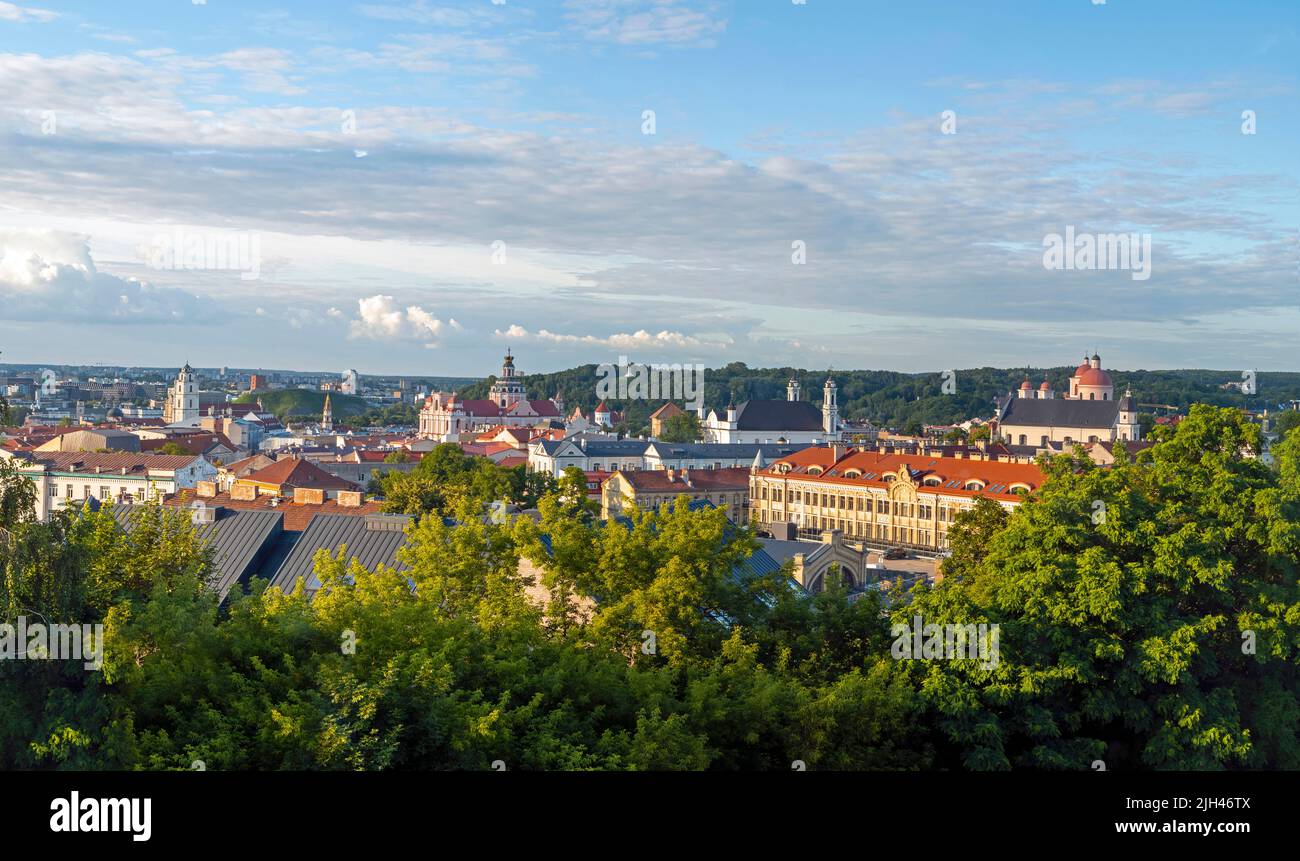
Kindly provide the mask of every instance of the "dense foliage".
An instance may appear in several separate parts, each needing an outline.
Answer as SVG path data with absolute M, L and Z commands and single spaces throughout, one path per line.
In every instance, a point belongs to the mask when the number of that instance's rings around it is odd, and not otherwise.
M 368 570 L 322 551 L 317 557 L 318 595 L 280 594 L 259 582 L 221 607 L 205 583 L 212 566 L 185 517 L 155 506 L 138 506 L 128 533 L 107 513 L 60 513 L 48 524 L 32 520 L 30 486 L 0 460 L 0 613 L 105 625 L 103 670 L 87 672 L 79 661 L 0 660 L 0 768 L 15 768 L 250 769 L 488 769 L 498 759 L 512 769 L 782 769 L 801 759 L 811 769 L 1034 768 L 1087 770 L 1097 758 L 1118 769 L 1300 768 L 1300 431 L 1275 448 L 1275 470 L 1248 456 L 1259 446 L 1258 430 L 1233 411 L 1198 406 L 1176 429 L 1160 428 L 1158 445 L 1104 470 L 1083 457 L 1061 456 L 1047 465 L 1051 481 L 1011 514 L 985 503 L 958 519 L 943 582 L 905 594 L 848 596 L 840 586 L 806 597 L 781 574 L 737 576 L 755 541 L 716 510 L 671 506 L 608 525 L 594 518 L 581 475 L 566 474 L 538 499 L 539 519 L 478 517 L 509 485 L 508 473 L 440 448 L 425 458 L 403 491 L 402 511 L 458 517 L 422 516 L 411 527 L 401 570 Z M 1000 625 L 1000 660 L 898 660 L 892 626 L 919 615 L 928 623 Z
M 1051 368 L 978 368 L 954 370 L 955 392 L 945 395 L 943 371 L 915 374 L 876 370 L 824 371 L 783 368 L 750 368 L 741 362 L 705 371 L 705 402 L 708 407 L 722 409 L 732 398 L 738 403 L 750 399 L 785 399 L 788 379 L 799 379 L 803 398 L 820 405 L 824 383 L 829 376 L 837 382 L 841 417 L 871 420 L 882 427 L 918 430 L 922 424 L 949 424 L 992 415 L 993 399 L 1017 388 L 1027 371 L 1035 385 L 1046 377 L 1058 392 L 1065 390 L 1075 366 Z M 1257 396 L 1222 386 L 1243 383 L 1241 371 L 1183 370 L 1155 371 L 1109 371 L 1118 393 L 1130 384 L 1139 403 L 1158 413 L 1168 406 L 1184 412 L 1193 403 L 1256 409 L 1274 409 L 1300 397 L 1300 373 L 1262 372 L 1256 376 Z M 549 398 L 559 391 L 568 409 L 577 406 L 589 411 L 597 405 L 596 383 L 599 378 L 596 365 L 586 365 L 557 373 L 528 375 L 523 378 L 531 398 Z M 634 435 L 649 434 L 649 415 L 663 401 L 609 401 L 611 407 L 626 413 L 622 431 Z M 462 390 L 466 398 L 484 398 L 494 377 Z

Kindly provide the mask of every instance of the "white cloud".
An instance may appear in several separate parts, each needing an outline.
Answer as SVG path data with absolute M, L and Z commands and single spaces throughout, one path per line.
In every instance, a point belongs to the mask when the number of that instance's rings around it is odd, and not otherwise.
M 91 256 L 87 237 L 73 233 L 45 230 L 0 230 L 0 301 L 6 317 L 52 321 L 66 320 L 116 323 L 139 322 L 203 322 L 203 300 L 180 289 L 158 287 L 135 279 L 126 279 L 98 271 Z
M 24 8 L 11 3 L 0 0 L 0 21 L 23 22 L 38 22 L 42 23 L 52 21 L 60 17 L 58 13 L 49 10 L 34 8 Z
M 591 39 L 629 45 L 711 46 L 726 27 L 726 20 L 719 15 L 718 4 L 711 2 L 693 2 L 689 0 L 567 0 L 566 5 L 568 21 Z
M 719 348 L 726 345 L 721 342 L 712 342 L 678 332 L 664 330 L 654 334 L 642 329 L 632 333 L 618 333 L 606 336 L 558 334 L 541 328 L 534 333 L 517 324 L 513 324 L 505 330 L 495 330 L 494 335 L 500 339 L 527 341 L 545 344 L 572 346 L 579 345 L 604 347 L 621 350 L 632 350 L 697 349 L 707 347 Z
M 393 296 L 379 294 L 358 300 L 358 319 L 352 321 L 350 327 L 350 337 L 356 339 L 422 341 L 428 347 L 437 347 L 441 337 L 450 331 L 461 331 L 463 327 L 454 319 L 449 319 L 445 323 L 418 305 L 410 305 L 403 308 L 398 305 Z

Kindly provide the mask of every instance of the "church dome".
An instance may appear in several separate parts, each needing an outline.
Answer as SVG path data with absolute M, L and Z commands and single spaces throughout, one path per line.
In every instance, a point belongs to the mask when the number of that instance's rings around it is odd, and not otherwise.
M 1046 379 L 1040 384 L 1039 389 L 1041 391 L 1051 391 L 1051 385 Z
M 1105 371 L 1099 368 L 1089 368 L 1079 373 L 1079 385 L 1084 386 L 1107 387 L 1113 386 L 1111 379 Z
M 1077 367 L 1073 376 L 1080 377 L 1087 371 L 1091 369 L 1091 365 L 1086 358 L 1085 361 Z
M 1021 384 L 1019 388 L 1027 391 L 1032 389 L 1032 385 L 1027 377 Z

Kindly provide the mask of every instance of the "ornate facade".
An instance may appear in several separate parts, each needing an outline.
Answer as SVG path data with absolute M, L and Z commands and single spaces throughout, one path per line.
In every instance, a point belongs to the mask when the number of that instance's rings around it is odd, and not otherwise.
M 421 437 L 443 441 L 456 441 L 463 435 L 475 434 L 488 428 L 497 426 L 514 427 L 531 427 L 545 422 L 562 420 L 562 402 L 557 404 L 558 397 L 548 400 L 527 400 L 524 382 L 517 375 L 512 354 L 508 352 L 504 359 L 501 375 L 492 384 L 487 399 L 463 399 L 453 393 L 435 392 L 426 398 L 420 412 L 419 433 Z
M 846 539 L 884 546 L 900 546 L 935 552 L 947 549 L 947 532 L 958 513 L 973 506 L 977 498 L 984 495 L 1010 510 L 1045 480 L 1043 474 L 1035 465 L 919 455 L 899 455 L 834 446 L 808 448 L 778 459 L 769 466 L 753 466 L 750 478 L 750 519 L 761 536 L 780 532 L 779 525 L 793 523 L 801 537 L 819 539 L 826 531 L 839 530 Z
M 1068 383 L 1068 390 L 1058 397 L 1046 379 L 1035 389 L 1027 376 L 1016 392 L 1000 400 L 992 431 L 1010 445 L 1047 447 L 1051 443 L 1070 445 L 1120 440 L 1137 441 L 1141 439 L 1136 404 L 1129 390 L 1117 401 L 1111 377 L 1101 367 L 1099 355 L 1095 353 L 1076 368 Z

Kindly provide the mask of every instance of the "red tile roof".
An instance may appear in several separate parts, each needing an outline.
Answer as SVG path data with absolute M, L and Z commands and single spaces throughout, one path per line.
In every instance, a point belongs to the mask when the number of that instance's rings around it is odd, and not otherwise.
M 265 467 L 274 463 L 274 459 L 265 454 L 257 454 L 234 462 L 225 466 L 226 470 L 238 477 Z
M 309 461 L 292 457 L 276 461 L 272 465 L 248 474 L 238 479 L 237 482 L 252 482 L 292 488 L 309 488 L 329 490 L 361 490 L 358 485 L 329 473 Z
M 619 472 L 620 477 L 639 492 L 676 492 L 680 493 L 748 490 L 750 469 L 742 467 L 733 468 L 673 470 L 671 476 L 669 470 L 647 470 Z
M 977 480 L 988 486 L 1023 484 L 1035 491 L 1046 480 L 1041 470 L 1034 464 L 858 451 L 850 449 L 836 459 L 832 448 L 820 446 L 807 448 L 775 461 L 761 472 L 770 475 L 785 475 L 808 481 L 865 486 L 886 486 L 883 476 L 906 467 L 913 481 L 920 485 L 928 478 L 940 480 L 939 486 L 929 489 L 940 490 L 945 494 L 964 496 L 986 495 L 1000 499 L 1015 500 L 1021 498 L 1010 490 L 996 493 L 965 489 L 964 485 L 970 480 Z M 846 478 L 844 473 L 855 469 L 862 477 Z M 949 481 L 961 481 L 961 487 L 946 487 Z
M 126 452 L 52 452 L 36 452 L 31 462 L 45 465 L 52 470 L 63 472 L 93 472 L 97 467 L 106 472 L 120 472 L 124 467 L 129 474 L 155 470 L 167 471 L 185 468 L 198 458 L 192 455 L 163 455 Z

